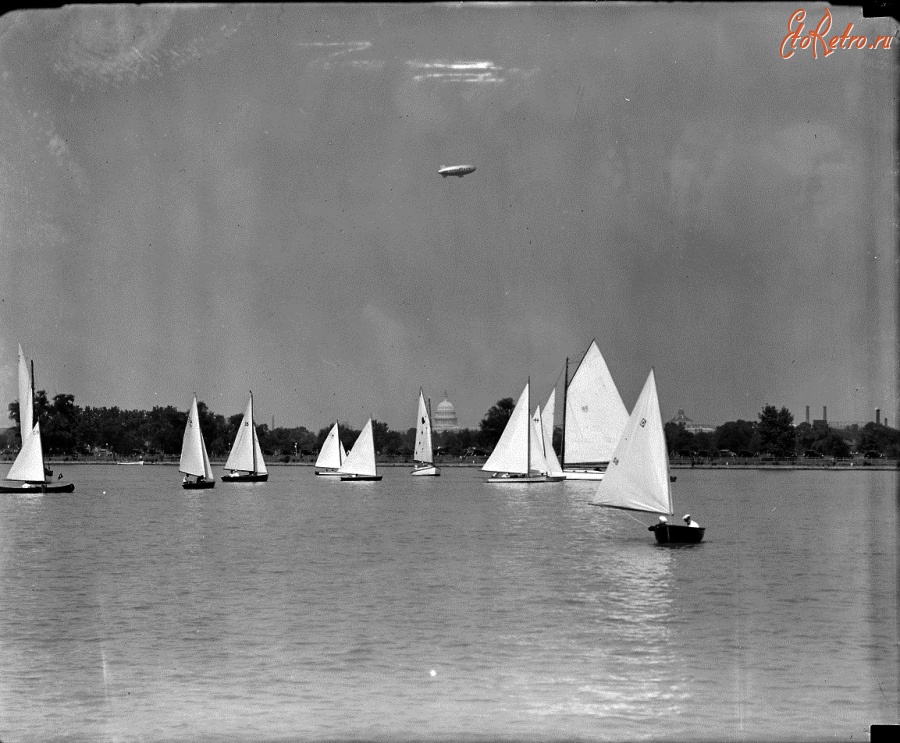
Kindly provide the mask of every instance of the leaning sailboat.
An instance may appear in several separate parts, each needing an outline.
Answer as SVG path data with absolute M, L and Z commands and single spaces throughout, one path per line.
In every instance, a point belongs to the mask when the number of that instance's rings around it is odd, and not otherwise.
M 523 390 L 505 427 L 493 451 L 481 470 L 494 473 L 486 482 L 493 483 L 533 483 L 556 482 L 563 480 L 564 475 L 550 475 L 542 443 L 543 435 L 536 432 L 537 426 L 529 413 L 530 403 L 530 380 Z
M 354 443 L 345 461 L 338 471 L 342 481 L 380 481 L 383 477 L 377 474 L 375 456 L 372 418 L 369 419 Z
M 613 455 L 603 480 L 598 487 L 593 505 L 661 515 L 659 523 L 648 528 L 654 532 L 659 543 L 694 543 L 702 541 L 705 528 L 670 524 L 667 517 L 674 515 L 672 491 L 664 430 L 660 412 L 654 372 L 652 368 Z
M 429 409 L 426 404 L 423 392 L 420 387 L 420 393 L 418 403 L 418 414 L 413 459 L 416 464 L 411 474 L 415 476 L 440 476 L 440 470 L 434 464 L 431 418 Z
M 268 473 L 262 454 L 255 425 L 253 413 L 253 396 L 251 391 L 248 403 L 227 461 L 224 468 L 230 472 L 222 476 L 222 482 L 266 482 L 268 478 Z
M 208 489 L 214 487 L 215 482 L 209 459 L 200 427 L 198 405 L 195 395 L 189 412 L 184 433 L 179 467 L 179 471 L 185 475 L 182 484 L 183 489 Z
M 566 379 L 564 388 L 562 458 L 561 464 L 567 479 L 601 480 L 628 419 L 628 413 L 605 361 L 596 343 L 593 339 L 571 380 Z
M 39 422 L 34 420 L 34 396 L 33 371 L 30 373 L 20 344 L 18 351 L 19 412 L 22 446 L 7 476 L 7 481 L 20 483 L 16 485 L 0 485 L 0 492 L 34 492 L 47 493 L 74 492 L 74 483 L 54 483 L 48 479 L 53 474 L 45 467 Z
M 338 421 L 336 422 L 326 437 L 314 466 L 323 469 L 314 471 L 316 476 L 328 476 L 335 477 L 340 476 L 339 469 L 347 458 L 347 453 L 342 444 L 340 438 Z

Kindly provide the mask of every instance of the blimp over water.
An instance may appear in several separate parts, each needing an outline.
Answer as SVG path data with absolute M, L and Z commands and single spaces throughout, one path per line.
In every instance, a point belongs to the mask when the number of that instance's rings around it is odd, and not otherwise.
M 477 168 L 472 165 L 454 165 L 450 166 L 443 166 L 437 171 L 442 177 L 453 176 L 462 177 L 467 174 L 474 172 Z

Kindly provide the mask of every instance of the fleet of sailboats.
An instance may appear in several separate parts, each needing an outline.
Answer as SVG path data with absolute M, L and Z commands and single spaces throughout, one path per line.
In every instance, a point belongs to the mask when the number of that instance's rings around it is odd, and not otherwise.
M 334 425 L 326 437 L 318 456 L 314 466 L 317 468 L 325 468 L 320 470 L 316 468 L 315 475 L 320 476 L 340 477 L 339 470 L 347 458 L 347 453 L 340 439 L 339 426 L 336 421 Z
M 413 476 L 440 476 L 440 470 L 434 464 L 431 417 L 429 408 L 426 404 L 423 391 L 421 387 L 418 402 L 418 412 L 413 459 L 416 464 L 412 472 Z
M 706 529 L 670 524 L 667 518 L 674 515 L 674 510 L 668 458 L 663 425 L 660 412 L 654 372 L 652 368 L 641 393 L 616 447 L 605 476 L 598 488 L 592 505 L 662 515 L 658 524 L 647 527 L 654 532 L 659 543 L 683 542 L 700 542 Z
M 564 384 L 562 459 L 562 467 L 567 479 L 592 480 L 601 480 L 628 419 L 628 413 L 596 342 L 593 339 L 571 380 Z M 565 365 L 568 371 L 568 358 Z
M 343 464 L 338 470 L 342 481 L 379 481 L 383 477 L 377 474 L 375 455 L 372 419 L 370 417 L 356 440 Z
M 33 367 L 30 374 L 21 345 L 18 347 L 18 375 L 20 431 L 22 446 L 7 475 L 7 481 L 19 483 L 18 485 L 0 485 L 0 492 L 32 492 L 49 493 L 74 492 L 74 483 L 55 483 L 50 480 L 52 473 L 45 466 L 39 420 L 35 422 L 34 403 Z
M 593 340 L 570 381 L 567 360 L 563 407 L 562 463 L 553 447 L 556 389 L 552 390 L 542 410 L 539 404 L 530 415 L 530 379 L 526 384 L 495 447 L 481 469 L 492 474 L 488 483 L 543 483 L 573 479 L 600 480 L 593 506 L 659 515 L 659 523 L 649 526 L 659 543 L 699 543 L 706 531 L 686 516 L 687 527 L 668 523 L 674 512 L 671 477 L 654 371 L 650 372 L 633 411 L 629 416 L 597 344 Z M 33 374 L 19 345 L 18 354 L 19 422 L 22 445 L 6 479 L 17 485 L 0 484 L 0 492 L 74 492 L 74 483 L 52 483 L 52 472 L 45 467 L 39 420 L 35 418 Z M 368 420 L 348 454 L 340 439 L 338 422 L 329 430 L 315 464 L 317 476 L 339 477 L 343 481 L 378 481 L 372 419 Z M 224 482 L 264 482 L 269 479 L 254 420 L 252 391 L 225 466 Z M 198 402 L 195 394 L 186 421 L 179 467 L 185 489 L 213 489 L 215 480 L 200 426 Z M 418 402 L 413 476 L 437 476 L 441 472 L 434 462 L 430 408 L 420 387 Z M 144 464 L 141 460 L 118 464 Z
M 208 455 L 200 427 L 197 399 L 195 394 L 188 416 L 184 433 L 179 467 L 179 471 L 185 475 L 181 486 L 185 489 L 208 489 L 214 487 L 215 482 Z
M 251 390 L 248 403 L 227 461 L 224 468 L 230 472 L 222 476 L 222 482 L 267 482 L 268 474 L 259 443 L 253 415 L 253 396 Z
M 494 473 L 487 481 L 491 483 L 536 483 L 557 482 L 566 478 L 561 474 L 550 474 L 549 467 L 544 451 L 542 427 L 539 414 L 537 424 L 529 413 L 530 403 L 530 379 L 519 398 L 495 448 L 481 470 Z

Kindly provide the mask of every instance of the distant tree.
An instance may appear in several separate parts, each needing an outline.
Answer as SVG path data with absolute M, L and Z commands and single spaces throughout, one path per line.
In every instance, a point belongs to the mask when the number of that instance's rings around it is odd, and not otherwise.
M 715 428 L 715 447 L 720 450 L 727 450 L 737 453 L 744 451 L 755 452 L 758 448 L 758 443 L 754 445 L 754 437 L 756 433 L 756 422 L 740 420 L 727 422 Z
M 688 455 L 696 449 L 694 439 L 694 435 L 686 430 L 683 423 L 674 423 L 670 421 L 664 424 L 664 431 L 667 448 L 671 453 L 678 455 Z
M 874 451 L 891 458 L 900 458 L 900 431 L 874 422 L 868 422 L 859 432 L 857 447 L 860 452 Z
M 760 446 L 763 452 L 768 452 L 777 457 L 786 457 L 795 454 L 795 433 L 792 414 L 784 406 L 779 410 L 768 404 L 759 415 L 759 422 L 757 428 L 760 439 Z
M 479 425 L 479 443 L 486 449 L 492 449 L 498 441 L 515 407 L 515 401 L 508 397 L 500 400 L 493 406 L 489 410 Z

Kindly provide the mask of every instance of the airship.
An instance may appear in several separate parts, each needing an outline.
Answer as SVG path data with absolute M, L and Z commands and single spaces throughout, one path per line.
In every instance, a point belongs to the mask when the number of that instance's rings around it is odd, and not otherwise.
M 467 174 L 474 172 L 477 168 L 472 165 L 455 165 L 451 166 L 443 166 L 437 171 L 442 177 L 453 176 L 462 177 Z

